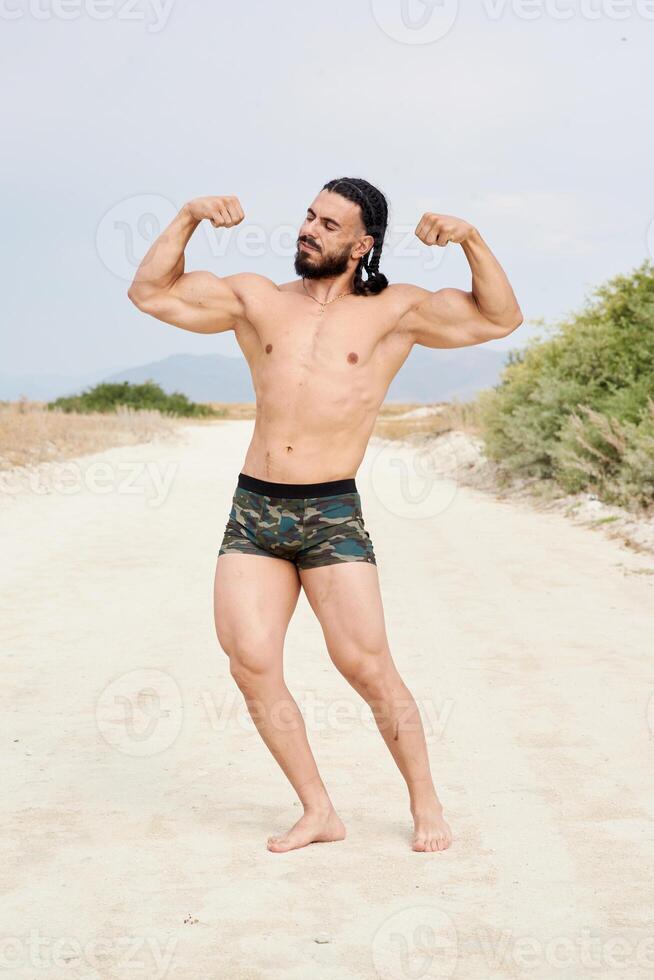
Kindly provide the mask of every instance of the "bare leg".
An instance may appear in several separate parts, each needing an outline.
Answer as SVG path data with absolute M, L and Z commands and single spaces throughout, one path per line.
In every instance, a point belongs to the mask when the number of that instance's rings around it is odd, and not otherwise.
M 417 705 L 395 667 L 388 644 L 376 565 L 364 562 L 349 562 L 300 571 L 301 582 L 310 603 L 320 622 L 331 659 L 350 684 L 370 705 L 380 732 L 406 782 L 414 824 L 413 849 L 421 851 L 445 850 L 450 845 L 452 837 L 432 780 L 424 731 Z
M 265 556 L 238 554 L 225 554 L 218 557 L 214 585 L 214 609 L 216 632 L 220 645 L 229 658 L 231 674 L 244 696 L 248 710 L 261 736 L 294 788 L 304 808 L 304 815 L 285 835 L 268 839 L 268 849 L 275 851 L 289 850 L 312 842 L 337 840 L 345 838 L 345 829 L 332 804 L 320 775 L 308 741 L 303 717 L 285 682 L 283 674 L 283 645 L 289 622 L 297 603 L 300 585 L 296 568 L 290 562 Z

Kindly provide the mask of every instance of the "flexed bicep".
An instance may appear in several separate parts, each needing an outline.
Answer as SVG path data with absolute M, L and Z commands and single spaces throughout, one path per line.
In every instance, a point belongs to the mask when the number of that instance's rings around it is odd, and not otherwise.
M 193 271 L 181 275 L 168 290 L 158 290 L 144 305 L 144 311 L 158 319 L 190 331 L 201 333 L 215 333 L 233 329 L 244 315 L 245 310 L 242 298 L 229 280 L 237 277 L 219 277 L 208 271 Z
M 243 289 L 247 289 L 247 275 L 219 277 L 208 271 L 184 272 L 184 250 L 192 234 L 202 220 L 207 219 L 216 227 L 231 227 L 243 221 L 244 213 L 238 198 L 231 196 L 214 196 L 195 199 L 184 206 L 175 218 L 155 241 L 141 261 L 128 292 L 129 299 L 141 310 L 158 319 L 187 330 L 203 333 L 213 333 L 233 329 L 244 314 Z
M 433 291 L 415 288 L 413 301 L 398 323 L 400 331 L 410 333 L 413 343 L 432 348 L 455 348 L 479 344 L 504 336 L 504 331 L 482 314 L 471 292 L 449 287 Z
M 433 348 L 455 348 L 479 344 L 507 336 L 523 322 L 522 312 L 504 270 L 476 228 L 464 219 L 436 212 L 426 212 L 416 226 L 416 237 L 427 246 L 443 248 L 452 243 L 461 247 L 469 263 L 472 275 L 472 287 L 470 291 L 454 288 L 444 288 L 433 291 L 401 284 L 399 295 L 406 304 L 398 321 L 400 331 L 409 335 L 414 343 Z

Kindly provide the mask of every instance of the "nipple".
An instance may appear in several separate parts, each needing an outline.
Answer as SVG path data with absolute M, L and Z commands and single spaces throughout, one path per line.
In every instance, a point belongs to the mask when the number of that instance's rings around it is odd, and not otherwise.
M 350 352 L 347 356 L 347 358 L 348 362 L 353 363 L 357 363 L 358 361 L 358 354 L 354 352 Z

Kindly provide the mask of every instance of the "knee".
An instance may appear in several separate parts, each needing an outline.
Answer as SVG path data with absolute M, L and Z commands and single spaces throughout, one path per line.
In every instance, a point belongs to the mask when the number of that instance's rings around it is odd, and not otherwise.
M 336 666 L 347 681 L 367 698 L 383 698 L 391 686 L 393 669 L 388 649 L 383 646 L 379 648 L 361 649 L 347 653 L 341 652 L 335 659 Z
M 271 678 L 275 670 L 276 654 L 273 639 L 258 638 L 247 641 L 242 639 L 238 642 L 231 643 L 222 646 L 228 658 L 230 674 L 241 691 L 245 694 L 251 693 L 257 690 Z

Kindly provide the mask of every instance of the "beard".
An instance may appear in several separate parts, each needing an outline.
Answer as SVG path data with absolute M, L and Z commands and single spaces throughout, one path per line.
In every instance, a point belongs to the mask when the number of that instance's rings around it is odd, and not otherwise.
M 346 247 L 339 253 L 328 255 L 315 251 L 309 251 L 301 252 L 298 245 L 294 260 L 294 267 L 297 275 L 308 279 L 318 279 L 337 276 L 347 271 L 350 257 L 351 246 Z

